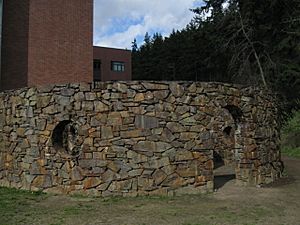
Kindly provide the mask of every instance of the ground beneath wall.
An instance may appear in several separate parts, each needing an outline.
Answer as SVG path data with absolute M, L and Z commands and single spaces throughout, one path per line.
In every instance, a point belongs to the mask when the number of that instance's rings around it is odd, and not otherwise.
M 112 198 L 108 199 L 98 198 L 89 198 L 81 196 L 60 196 L 37 194 L 21 193 L 12 191 L 7 189 L 0 189 L 0 224 L 31 224 L 72 225 L 76 224 L 97 225 L 205 225 L 270 225 L 293 225 L 300 224 L 300 159 L 284 158 L 287 177 L 279 181 L 272 185 L 260 188 L 238 187 L 234 185 L 234 180 L 230 180 L 219 188 L 215 193 L 206 195 L 189 195 L 174 197 L 150 197 L 128 198 Z

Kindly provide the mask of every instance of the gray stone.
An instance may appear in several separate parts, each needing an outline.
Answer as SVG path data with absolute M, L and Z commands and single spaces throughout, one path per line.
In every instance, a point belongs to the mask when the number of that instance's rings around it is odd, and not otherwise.
M 88 101 L 92 101 L 96 99 L 96 94 L 92 92 L 89 92 L 85 93 L 85 99 Z
M 166 84 L 153 83 L 147 82 L 143 82 L 142 85 L 148 90 L 164 90 L 168 89 L 168 85 Z
M 143 169 L 134 169 L 136 170 L 132 170 L 128 172 L 128 174 L 130 177 L 134 177 L 139 176 L 143 173 Z
M 175 82 L 171 82 L 169 86 L 172 93 L 175 97 L 180 97 L 184 94 L 184 90 L 183 86 L 182 86 L 179 84 Z
M 167 98 L 170 92 L 169 90 L 164 90 L 160 91 L 154 91 L 154 97 L 157 99 L 162 100 Z
M 118 91 L 124 93 L 126 93 L 128 89 L 127 85 L 122 83 L 117 82 L 113 84 L 113 88 L 114 88 Z
M 169 142 L 169 143 L 175 140 L 176 139 L 174 135 L 172 133 L 168 128 L 166 128 L 162 131 L 161 136 L 161 140 L 165 142 Z
M 75 92 L 74 89 L 68 88 L 64 88 L 60 90 L 62 91 L 60 92 L 62 96 L 73 96 Z
M 94 103 L 90 101 L 83 101 L 82 104 L 82 109 L 88 111 L 93 111 L 94 109 Z
M 74 181 L 80 181 L 84 179 L 84 176 L 82 176 L 83 171 L 82 170 L 80 167 L 77 166 L 75 167 L 71 170 L 71 179 Z
M 190 108 L 189 106 L 185 105 L 181 106 L 177 106 L 176 111 L 175 112 L 181 115 L 185 114 L 185 113 L 189 112 Z
M 158 118 L 142 115 L 136 115 L 135 118 L 135 124 L 136 128 L 146 129 L 150 129 L 159 127 L 159 122 Z
M 167 124 L 167 128 L 173 133 L 179 133 L 185 131 L 184 127 L 178 123 L 174 122 L 170 122 L 168 123 Z
M 67 106 L 70 105 L 70 97 L 63 96 L 59 96 L 57 100 L 58 103 L 63 106 Z

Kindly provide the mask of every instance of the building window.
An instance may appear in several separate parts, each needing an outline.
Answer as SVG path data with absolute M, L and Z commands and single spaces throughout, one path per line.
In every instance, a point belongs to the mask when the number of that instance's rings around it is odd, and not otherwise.
M 92 66 L 94 66 L 94 70 L 101 70 L 101 60 L 95 59 L 94 61 L 94 65 Z
M 124 72 L 125 70 L 125 64 L 124 62 L 120 62 L 112 61 L 111 64 L 111 70 L 117 72 Z

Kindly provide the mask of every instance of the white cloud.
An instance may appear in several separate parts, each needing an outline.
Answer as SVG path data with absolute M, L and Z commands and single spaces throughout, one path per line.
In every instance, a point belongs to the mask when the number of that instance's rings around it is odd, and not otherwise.
M 148 31 L 151 35 L 154 32 L 160 32 L 164 36 L 165 36 L 171 33 L 172 29 L 180 29 L 185 27 L 189 22 L 193 16 L 193 13 L 189 11 L 195 4 L 199 5 L 202 0 L 94 0 L 94 44 L 102 46 L 124 48 L 131 48 L 131 43 L 133 39 L 139 36 L 143 36 Z

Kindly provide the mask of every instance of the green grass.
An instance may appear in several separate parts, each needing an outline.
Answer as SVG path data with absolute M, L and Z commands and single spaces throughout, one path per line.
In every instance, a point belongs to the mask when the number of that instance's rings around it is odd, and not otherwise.
M 0 190 L 0 220 L 2 225 L 15 224 L 22 224 L 26 221 L 37 213 L 37 211 L 31 208 L 31 204 L 39 202 L 46 198 L 46 195 L 40 192 L 33 192 L 1 187 Z M 12 223 L 13 220 L 16 223 Z
M 71 196 L 63 196 L 39 193 L 6 188 L 0 188 L 0 225 L 24 225 L 30 224 L 37 225 L 41 224 L 50 225 L 79 224 L 88 224 L 94 221 L 100 221 L 104 224 L 141 225 L 159 224 L 159 220 L 164 224 L 173 224 L 176 222 L 183 225 L 222 225 L 227 224 L 251 225 L 260 224 L 267 219 L 278 216 L 285 216 L 285 214 L 280 215 L 282 208 L 275 205 L 271 202 L 267 203 L 265 201 L 254 204 L 251 202 L 224 200 L 222 201 L 215 199 L 214 195 L 189 195 L 169 197 L 160 197 L 154 196 L 131 198 L 123 198 L 119 197 L 111 198 L 92 198 L 79 195 Z M 133 223 L 131 218 L 141 218 Z
M 282 150 L 282 154 L 286 156 L 297 158 L 300 158 L 300 147 L 293 148 L 289 147 L 283 147 Z
M 298 158 L 300 158 L 300 111 L 295 111 L 287 121 L 285 125 L 282 128 L 281 132 L 282 140 L 282 144 L 281 148 L 282 152 L 283 155 Z

